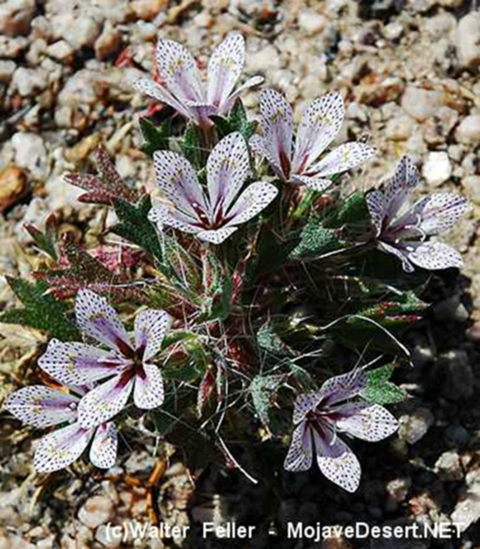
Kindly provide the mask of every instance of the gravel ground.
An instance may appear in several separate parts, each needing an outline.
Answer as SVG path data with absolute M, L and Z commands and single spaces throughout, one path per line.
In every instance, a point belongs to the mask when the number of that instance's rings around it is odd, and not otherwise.
M 347 121 L 343 137 L 366 139 L 380 150 L 377 158 L 355 180 L 355 185 L 371 186 L 387 173 L 402 154 L 410 154 L 421 168 L 425 182 L 423 191 L 454 189 L 467 195 L 475 205 L 471 215 L 458 223 L 448 239 L 465 255 L 464 275 L 433 290 L 434 305 L 425 320 L 406 337 L 416 365 L 401 380 L 410 397 L 394 411 L 402 422 L 398 436 L 360 453 L 364 470 L 361 488 L 354 496 L 345 494 L 315 473 L 283 476 L 274 491 L 267 483 L 255 488 L 241 477 L 209 469 L 197 479 L 195 492 L 191 473 L 173 456 L 165 472 L 165 463 L 152 457 L 156 440 L 138 431 L 129 442 L 117 466 L 104 474 L 79 463 L 54 479 L 35 475 L 30 464 L 36 443 L 30 432 L 2 412 L 0 463 L 0 549 L 40 547 L 120 547 L 119 538 L 108 540 L 107 524 L 131 520 L 143 522 L 161 515 L 168 525 L 193 525 L 186 547 L 389 548 L 480 548 L 480 438 L 479 359 L 480 343 L 480 250 L 477 239 L 480 198 L 480 15 L 473 0 L 351 0 L 301 1 L 215 0 L 171 2 L 164 0 L 5 0 L 0 6 L 0 220 L 0 272 L 25 277 L 38 261 L 23 223 L 42 225 L 49 213 L 57 213 L 64 229 L 76 234 L 85 227 L 87 244 L 95 245 L 105 219 L 101 209 L 76 203 L 78 190 L 61 182 L 64 171 L 87 169 L 91 151 L 102 141 L 115 156 L 119 173 L 142 184 L 152 178 L 151 165 L 138 150 L 140 142 L 137 118 L 146 101 L 131 91 L 130 81 L 153 68 L 154 43 L 158 36 L 180 40 L 205 61 L 211 48 L 234 28 L 247 36 L 247 74 L 265 74 L 268 84 L 281 89 L 296 108 L 330 90 L 341 90 L 347 102 Z M 462 541 L 356 541 L 353 545 L 340 537 L 322 543 L 285 541 L 285 521 L 317 522 L 339 526 L 360 521 L 378 525 L 433 524 L 452 521 L 464 523 Z M 29 376 L 42 337 L 34 332 L 0 324 L 0 401 Z M 201 541 L 198 523 L 207 520 L 221 522 L 230 519 L 259 526 L 253 541 Z M 7 284 L 0 279 L 0 308 L 10 307 L 14 299 Z M 145 547 L 173 546 L 174 540 L 140 542 Z M 256 112 L 257 95 L 249 94 L 245 103 Z M 273 519 L 277 534 L 267 534 Z

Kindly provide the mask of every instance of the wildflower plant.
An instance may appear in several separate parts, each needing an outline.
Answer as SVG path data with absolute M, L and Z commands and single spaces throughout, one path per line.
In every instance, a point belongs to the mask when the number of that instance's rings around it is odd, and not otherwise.
M 260 94 L 260 125 L 248 116 L 240 95 L 246 89 L 262 82 L 255 76 L 236 89 L 244 65 L 244 39 L 234 32 L 215 49 L 207 65 L 206 82 L 188 50 L 169 39 L 158 41 L 156 77 L 140 79 L 135 88 L 158 102 L 159 113 L 139 116 L 146 162 L 152 164 L 154 179 L 150 192 L 134 182 L 122 180 L 107 152 L 100 148 L 96 155 L 97 173 L 67 173 L 64 180 L 85 190 L 79 201 L 113 209 L 115 220 L 106 230 L 110 241 L 93 247 L 62 234 L 55 217 L 48 218 L 45 229 L 26 227 L 44 258 L 31 281 L 12 279 L 8 282 L 24 306 L 3 312 L 0 321 L 32 327 L 46 335 L 35 377 L 45 385 L 24 386 L 7 398 L 5 406 L 15 417 L 35 427 L 56 428 L 41 440 L 33 463 L 38 472 L 52 472 L 71 465 L 88 451 L 93 466 L 108 468 L 126 455 L 118 433 L 130 444 L 133 430 L 157 442 L 154 452 L 171 445 L 197 470 L 213 459 L 239 469 L 253 481 L 278 472 L 264 469 L 257 448 L 273 448 L 277 466 L 293 473 L 318 468 L 330 481 L 351 493 L 359 487 L 361 467 L 356 453 L 361 441 L 378 442 L 392 435 L 399 426 L 393 414 L 384 407 L 402 401 L 406 394 L 395 383 L 397 368 L 409 365 L 409 352 L 401 337 L 420 318 L 428 305 L 422 298 L 428 282 L 442 270 L 461 267 L 459 252 L 431 238 L 449 229 L 469 207 L 464 199 L 450 193 L 429 194 L 407 208 L 407 199 L 419 182 L 419 174 L 409 158 L 401 159 L 393 176 L 380 186 L 364 192 L 351 172 L 346 186 L 344 174 L 360 166 L 366 170 L 375 148 L 359 141 L 331 146 L 343 126 L 344 106 L 340 93 L 330 93 L 307 106 L 295 133 L 292 108 L 280 93 L 266 87 Z

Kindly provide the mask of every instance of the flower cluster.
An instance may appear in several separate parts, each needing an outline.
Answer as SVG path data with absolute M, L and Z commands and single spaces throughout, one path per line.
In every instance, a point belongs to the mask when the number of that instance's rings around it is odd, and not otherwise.
M 402 157 L 392 177 L 376 189 L 347 191 L 341 177 L 374 157 L 374 147 L 358 141 L 332 146 L 344 123 L 344 103 L 340 93 L 330 93 L 310 103 L 302 114 L 298 130 L 294 133 L 293 110 L 281 93 L 267 88 L 260 93 L 260 123 L 248 119 L 240 94 L 264 80 L 255 76 L 237 88 L 244 65 L 244 37 L 233 32 L 213 51 L 205 82 L 194 58 L 181 44 L 168 40 L 158 41 L 156 78 L 138 80 L 135 89 L 161 102 L 160 117 L 141 117 L 145 152 L 153 157 L 156 190 L 134 189 L 121 178 L 104 150 L 97 155 L 98 174 L 68 174 L 65 180 L 86 190 L 81 200 L 114 207 L 117 222 L 108 229 L 134 246 L 129 262 L 111 260 L 59 235 L 50 219 L 45 233 L 30 226 L 29 232 L 48 259 L 34 275 L 37 282 L 9 281 L 26 309 L 7 311 L 0 321 L 20 323 L 45 332 L 51 338 L 37 365 L 49 376 L 47 384 L 21 388 L 7 399 L 5 407 L 17 418 L 37 428 L 60 427 L 42 438 L 33 461 L 38 472 L 52 472 L 71 465 L 90 445 L 89 458 L 96 467 L 111 468 L 117 456 L 117 433 L 125 417 L 147 411 L 156 429 L 166 417 L 181 444 L 198 444 L 195 432 L 214 439 L 229 463 L 243 470 L 222 436 L 241 430 L 234 440 L 270 437 L 281 445 L 293 405 L 293 433 L 283 469 L 294 472 L 310 470 L 314 460 L 326 478 L 351 493 L 358 488 L 361 466 L 342 436 L 375 442 L 394 434 L 399 423 L 383 406 L 401 401 L 406 395 L 389 378 L 409 353 L 399 339 L 426 307 L 417 288 L 419 278 L 427 282 L 432 272 L 463 265 L 461 257 L 451 246 L 430 239 L 451 228 L 469 208 L 465 199 L 450 193 L 429 194 L 407 208 L 407 199 L 420 180 L 412 161 Z M 139 311 L 133 322 L 133 338 L 103 294 Z M 387 362 L 373 370 L 362 364 L 345 374 L 344 364 L 360 355 L 366 363 Z M 377 260 L 381 252 L 394 256 L 392 268 Z M 69 298 L 74 296 L 74 323 Z

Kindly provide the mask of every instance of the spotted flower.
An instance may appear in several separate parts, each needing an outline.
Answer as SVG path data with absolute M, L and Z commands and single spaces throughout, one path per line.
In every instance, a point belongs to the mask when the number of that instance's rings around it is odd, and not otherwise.
M 78 420 L 82 428 L 87 429 L 98 426 L 109 420 L 123 409 L 133 390 L 133 402 L 139 409 L 150 409 L 158 407 L 163 403 L 164 395 L 162 375 L 159 369 L 153 362 L 161 347 L 163 338 L 171 323 L 169 315 L 164 311 L 149 309 L 143 311 L 136 316 L 134 326 L 134 342 L 130 339 L 118 315 L 105 299 L 88 290 L 80 290 L 77 295 L 75 306 L 76 320 L 83 333 L 104 346 L 100 348 L 83 343 L 50 341 L 45 354 L 38 360 L 41 368 L 62 383 L 69 386 L 74 386 L 103 381 L 83 396 L 78 406 Z
M 115 425 L 111 422 L 102 424 L 97 427 L 86 428 L 81 426 L 78 420 L 78 406 L 81 396 L 44 386 L 31 386 L 20 389 L 8 397 L 4 407 L 20 420 L 35 427 L 42 428 L 60 425 L 65 425 L 41 438 L 34 457 L 34 467 L 37 472 L 44 473 L 56 471 L 68 466 L 78 459 L 91 442 L 89 455 L 91 463 L 100 468 L 109 468 L 114 465 L 117 452 L 117 431 Z M 77 387 L 76 392 L 83 393 L 82 389 Z
M 295 141 L 293 133 L 293 113 L 292 108 L 283 95 L 272 89 L 264 89 L 261 94 L 260 103 L 263 137 L 256 135 L 252 137 L 250 143 L 257 156 L 265 157 L 278 177 L 284 181 L 302 184 L 321 192 L 331 185 L 330 177 L 358 166 L 372 157 L 375 151 L 372 147 L 362 143 L 346 143 L 335 148 L 323 157 L 319 158 L 341 130 L 344 118 L 344 106 L 342 96 L 337 93 L 331 93 L 312 102 L 303 114 Z
M 376 243 L 378 248 L 399 258 L 405 271 L 412 272 L 415 266 L 431 270 L 462 266 L 463 262 L 459 253 L 445 243 L 428 241 L 429 237 L 435 236 L 452 228 L 459 218 L 471 208 L 464 197 L 451 193 L 435 193 L 420 199 L 412 206 L 408 207 L 407 202 L 411 192 L 419 182 L 419 173 L 409 157 L 403 157 L 398 164 L 393 176 L 385 182 L 380 189 L 369 192 L 366 197 L 368 208 L 376 233 Z
M 243 36 L 237 33 L 230 33 L 227 37 L 213 52 L 208 63 L 206 84 L 202 80 L 202 76 L 192 55 L 183 45 L 171 40 L 160 40 L 157 45 L 156 54 L 158 73 L 162 83 L 158 83 L 149 79 L 140 79 L 134 85 L 137 90 L 155 99 L 172 107 L 183 116 L 199 125 L 209 124 L 209 115 L 224 115 L 230 110 L 236 100 L 245 89 L 261 84 L 264 78 L 257 76 L 250 79 L 238 88 L 234 89 L 242 73 L 244 62 L 245 46 Z
M 195 235 L 202 240 L 217 244 L 223 241 L 238 229 L 238 225 L 245 223 L 262 211 L 276 197 L 278 190 L 271 183 L 260 181 L 250 184 L 241 192 L 246 180 L 251 175 L 247 145 L 240 133 L 236 132 L 228 135 L 217 144 L 209 156 L 206 168 L 207 186 L 203 188 L 191 164 L 179 154 L 169 151 L 157 151 L 154 155 L 156 181 L 169 203 L 157 200 L 149 215 L 150 220 L 158 225 L 161 230 L 164 224 Z
M 342 434 L 368 441 L 379 441 L 394 433 L 398 427 L 398 421 L 382 406 L 352 400 L 366 387 L 367 379 L 363 370 L 358 369 L 351 372 L 331 378 L 325 382 L 319 391 L 301 395 L 296 399 L 293 417 L 295 427 L 291 444 L 284 465 L 285 469 L 292 472 L 305 471 L 311 468 L 314 452 L 320 470 L 328 479 L 348 491 L 353 493 L 358 488 L 361 472 L 361 468 L 358 460 L 352 451 L 338 435 Z

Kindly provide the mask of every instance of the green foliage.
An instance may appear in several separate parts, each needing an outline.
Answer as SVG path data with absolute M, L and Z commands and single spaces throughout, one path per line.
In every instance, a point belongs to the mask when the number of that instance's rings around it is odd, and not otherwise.
M 211 118 L 215 123 L 219 139 L 233 132 L 240 132 L 247 142 L 255 132 L 257 125 L 256 121 L 248 121 L 246 110 L 241 99 L 237 99 L 227 118 L 220 116 L 212 116 Z
M 44 332 L 50 337 L 55 337 L 63 341 L 75 340 L 80 338 L 79 332 L 75 325 L 70 321 L 67 315 L 68 307 L 66 304 L 58 301 L 52 296 L 48 294 L 48 285 L 43 282 L 31 283 L 21 279 L 14 279 L 7 276 L 7 281 L 14 292 L 24 306 L 24 308 L 12 309 L 2 313 L 0 316 L 0 322 L 24 325 Z
M 317 257 L 334 250 L 342 249 L 345 245 L 339 240 L 336 230 L 323 228 L 318 219 L 311 218 L 306 224 L 302 231 L 299 243 L 290 254 L 290 259 L 308 259 Z
M 159 150 L 164 150 L 169 148 L 169 137 L 171 129 L 169 120 L 165 121 L 158 126 L 152 122 L 148 117 L 141 117 L 139 122 L 144 142 L 141 147 L 141 150 L 146 154 L 152 157 L 155 152 Z
M 254 377 L 249 389 L 253 402 L 255 410 L 261 422 L 267 426 L 269 423 L 269 412 L 276 394 L 285 378 L 285 375 L 270 375 L 264 376 L 258 375 Z
M 192 165 L 197 168 L 201 168 L 202 160 L 202 144 L 200 138 L 199 131 L 196 125 L 192 123 L 189 123 L 183 135 L 180 145 L 183 154 Z
M 368 380 L 368 384 L 361 394 L 362 398 L 368 402 L 374 404 L 389 404 L 401 402 L 406 398 L 405 392 L 389 380 L 392 374 L 395 369 L 393 365 L 387 365 L 366 373 Z
M 122 200 L 114 200 L 114 208 L 119 220 L 110 230 L 114 233 L 137 245 L 150 254 L 160 262 L 163 258 L 162 248 L 155 228 L 148 218 L 148 213 L 151 208 L 151 201 L 150 196 L 145 195 L 138 206 L 129 203 Z
M 256 336 L 259 347 L 271 354 L 282 356 L 291 356 L 295 354 L 291 348 L 286 344 L 282 340 L 275 330 L 273 323 L 267 320 L 258 330 Z
M 37 247 L 49 256 L 55 261 L 59 260 L 56 246 L 58 241 L 58 233 L 56 224 L 56 220 L 53 214 L 47 219 L 45 232 L 43 232 L 29 223 L 24 226 L 33 239 Z
M 341 207 L 328 214 L 323 223 L 324 228 L 339 228 L 343 226 L 351 224 L 355 225 L 360 223 L 369 222 L 370 218 L 366 202 L 364 193 L 360 192 L 355 192 L 348 197 L 341 206 Z

